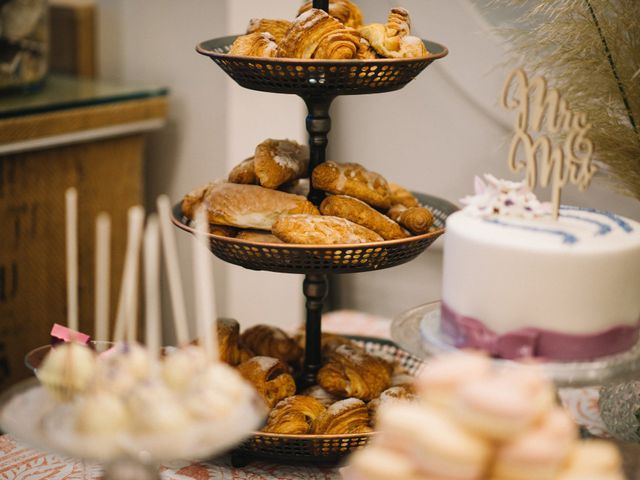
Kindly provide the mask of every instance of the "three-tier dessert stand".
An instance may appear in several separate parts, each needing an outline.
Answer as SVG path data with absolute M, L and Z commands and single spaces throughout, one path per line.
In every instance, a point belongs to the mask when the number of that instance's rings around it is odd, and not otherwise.
M 358 60 L 318 60 L 232 56 L 228 53 L 236 35 L 204 41 L 196 47 L 197 52 L 210 58 L 241 86 L 249 89 L 274 93 L 300 95 L 307 107 L 306 127 L 309 134 L 310 159 L 309 178 L 314 168 L 325 161 L 331 122 L 329 111 L 333 100 L 340 95 L 358 95 L 390 92 L 403 88 L 436 59 L 440 59 L 448 54 L 447 48 L 437 43 L 425 40 L 429 55 L 418 58 Z M 431 196 L 417 193 L 418 200 L 433 212 L 435 220 L 433 231 L 406 239 L 353 245 L 299 245 L 260 243 L 209 234 L 211 251 L 222 260 L 248 269 L 305 275 L 302 289 L 306 302 L 306 342 L 302 374 L 299 380 L 300 386 L 313 385 L 321 365 L 321 318 L 324 302 L 328 292 L 327 274 L 345 274 L 385 269 L 411 261 L 432 244 L 444 231 L 444 223 L 448 215 L 457 209 L 451 202 Z M 272 436 L 260 435 L 260 442 L 252 441 L 246 453 L 263 454 L 275 459 L 322 460 L 334 461 L 349 452 L 353 447 L 362 446 L 366 438 L 361 435 L 339 436 L 331 442 L 320 445 L 303 441 L 302 436 Z M 174 207 L 174 222 L 182 229 L 194 232 L 191 222 L 182 215 L 181 204 Z M 325 193 L 311 186 L 308 199 L 317 206 L 323 201 Z M 329 0 L 313 0 L 313 7 L 328 11 Z M 293 437 L 287 444 L 282 437 Z

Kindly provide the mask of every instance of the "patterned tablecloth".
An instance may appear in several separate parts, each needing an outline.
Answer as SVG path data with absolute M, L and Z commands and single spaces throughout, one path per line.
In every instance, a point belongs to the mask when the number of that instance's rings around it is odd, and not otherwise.
M 340 478 L 337 468 L 318 467 L 306 465 L 291 466 L 260 462 L 253 462 L 249 465 L 240 469 L 231 467 L 229 455 L 208 462 L 195 464 L 177 463 L 165 466 L 162 472 L 163 480 L 207 480 L 211 479 L 236 480 L 269 480 L 278 479 L 331 480 Z M 101 478 L 101 468 L 94 465 L 88 465 L 56 455 L 38 452 L 17 443 L 11 436 L 0 436 L 0 480 L 90 480 Z M 328 314 L 323 318 L 323 330 L 346 334 L 373 336 L 390 338 L 390 320 L 352 311 L 342 311 Z

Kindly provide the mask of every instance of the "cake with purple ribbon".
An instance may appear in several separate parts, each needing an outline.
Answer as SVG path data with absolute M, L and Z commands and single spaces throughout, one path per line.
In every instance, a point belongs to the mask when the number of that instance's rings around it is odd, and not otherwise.
M 441 329 L 457 346 L 481 349 L 501 358 L 541 357 L 559 361 L 584 361 L 625 351 L 637 344 L 640 325 L 640 223 L 608 212 L 585 208 L 562 206 L 557 221 L 551 215 L 552 205 L 540 202 L 524 183 L 500 180 L 486 174 L 483 179 L 476 178 L 476 194 L 463 199 L 464 208 L 448 218 L 446 226 L 441 321 Z

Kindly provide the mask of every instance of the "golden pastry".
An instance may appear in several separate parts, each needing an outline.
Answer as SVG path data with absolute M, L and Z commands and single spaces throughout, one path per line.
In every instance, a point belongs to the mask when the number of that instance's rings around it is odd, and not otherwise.
M 394 206 L 400 204 L 408 208 L 421 206 L 418 199 L 407 189 L 393 182 L 389 182 L 389 186 L 391 194 L 391 205 Z
M 254 157 L 250 157 L 234 167 L 229 174 L 228 179 L 230 183 L 255 185 L 259 183 L 258 178 L 255 172 L 255 166 Z
M 363 37 L 361 37 L 358 47 L 357 59 L 363 60 L 367 60 L 374 59 L 378 58 L 377 52 L 373 48 L 369 42 Z
M 346 195 L 357 198 L 376 208 L 387 209 L 391 207 L 390 190 L 386 179 L 377 173 L 369 171 L 361 165 L 356 163 L 338 163 L 330 161 L 321 164 L 315 168 L 312 174 L 312 184 L 317 189 L 337 195 Z
M 210 224 L 209 227 L 209 232 L 210 234 L 229 238 L 233 238 L 237 236 L 238 232 L 237 228 L 224 225 L 220 225 Z
M 347 27 L 356 28 L 360 27 L 363 23 L 363 15 L 358 6 L 349 0 L 330 0 L 329 7 L 329 14 Z M 299 8 L 298 15 L 299 15 L 311 9 L 313 4 L 313 1 L 308 1 Z
M 285 243 L 271 233 L 266 231 L 256 230 L 240 230 L 237 234 L 235 238 L 248 241 L 259 243 L 273 243 L 280 244 Z
M 291 182 L 281 186 L 279 190 L 298 195 L 304 196 L 305 198 L 308 197 L 310 190 L 310 182 L 309 178 L 303 178 L 296 181 Z
M 375 51 L 380 55 L 386 58 L 411 58 L 427 56 L 428 52 L 422 40 L 417 37 L 410 35 L 410 18 L 407 10 L 401 7 L 397 7 L 392 9 L 389 15 L 387 24 L 371 24 L 360 27 L 358 31 L 363 37 L 367 39 Z
M 292 22 L 286 20 L 260 19 L 255 18 L 250 21 L 246 34 L 249 34 L 259 32 L 261 33 L 266 32 L 271 34 L 274 38 L 276 43 L 280 42 L 291 25 Z
M 278 46 L 273 35 L 267 32 L 257 32 L 237 37 L 230 48 L 229 55 L 239 56 L 260 57 L 275 57 L 276 55 Z
M 401 386 L 394 386 L 383 391 L 378 398 L 371 400 L 367 405 L 368 410 L 372 425 L 375 424 L 377 412 L 380 406 L 402 400 L 409 401 L 413 400 L 417 397 L 410 390 Z
M 303 394 L 314 398 L 327 408 L 334 403 L 342 399 L 331 394 L 318 385 L 313 386 L 308 388 L 302 392 Z
M 285 363 L 294 364 L 298 363 L 302 357 L 303 351 L 298 345 L 296 341 L 279 328 L 271 325 L 256 325 L 244 331 L 241 336 L 241 342 L 257 355 L 267 356 L 277 358 Z
M 240 337 L 240 326 L 236 319 L 222 318 L 218 318 L 216 322 L 217 328 L 217 334 L 219 349 L 220 360 L 230 365 L 235 366 L 241 363 L 239 343 Z
M 352 59 L 357 58 L 361 36 L 356 30 L 347 28 L 340 22 L 322 10 L 312 8 L 298 16 L 291 26 L 278 46 L 277 56 L 287 58 L 318 59 Z
M 319 385 L 329 392 L 342 398 L 355 397 L 365 401 L 369 401 L 379 396 L 381 392 L 390 387 L 391 383 L 391 374 L 387 365 L 380 359 L 368 354 L 362 350 L 348 345 L 341 345 L 330 356 L 327 363 L 319 370 L 317 377 Z
M 201 206 L 205 208 L 210 223 L 251 229 L 270 230 L 275 222 L 281 215 L 290 214 L 304 214 L 319 215 L 317 208 L 304 197 L 262 187 L 261 186 L 214 182 L 198 189 L 186 195 L 182 204 L 183 214 L 189 218 L 193 219 L 196 211 Z
M 359 199 L 344 195 L 330 195 L 324 199 L 320 206 L 320 212 L 324 215 L 335 216 L 344 218 L 369 229 L 379 234 L 383 239 L 388 240 L 400 239 L 409 237 L 409 234 L 397 223 L 387 216 L 379 212 Z
M 292 435 L 299 434 L 309 434 L 313 432 L 315 423 L 318 417 L 326 411 L 326 407 L 316 399 L 312 397 L 303 395 L 295 395 L 281 400 L 269 414 L 266 426 L 261 430 L 267 433 L 288 434 Z
M 264 187 L 274 189 L 286 183 L 297 180 L 307 175 L 309 160 L 309 150 L 307 146 L 288 140 L 278 140 L 268 139 L 260 144 L 256 147 L 254 160 L 255 172 L 260 184 Z
M 388 216 L 407 229 L 414 234 L 417 235 L 428 233 L 434 222 L 434 217 L 429 209 L 422 207 L 417 207 L 407 208 L 399 204 L 393 206 L 387 213 Z
M 296 387 L 295 382 L 286 365 L 276 358 L 261 356 L 256 356 L 240 364 L 237 369 L 240 374 L 254 386 L 260 396 L 264 401 L 268 408 L 272 408 L 281 400 L 295 394 Z
M 316 421 L 315 426 L 314 433 L 319 434 L 333 435 L 338 434 L 347 434 L 368 433 L 373 431 L 369 425 L 370 420 L 367 407 L 363 401 L 356 398 L 348 398 L 332 404 L 324 413 L 322 413 Z
M 358 348 L 354 342 L 348 338 L 341 335 L 326 332 L 322 332 L 321 337 L 321 349 L 323 357 L 330 355 L 338 346 L 346 344 Z M 306 333 L 303 331 L 296 334 L 294 338 L 298 344 L 303 350 L 305 349 Z
M 346 244 L 357 244 L 383 241 L 383 238 L 373 231 L 342 218 L 329 216 L 305 215 L 289 215 L 280 217 L 274 224 L 271 232 L 286 243 L 296 244 L 317 245 Z

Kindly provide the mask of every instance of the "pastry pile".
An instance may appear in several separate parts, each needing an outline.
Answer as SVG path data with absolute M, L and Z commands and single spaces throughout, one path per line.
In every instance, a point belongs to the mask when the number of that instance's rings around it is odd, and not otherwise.
M 403 7 L 392 8 L 386 24 L 379 23 L 364 25 L 362 13 L 357 5 L 348 0 L 331 0 L 329 13 L 313 8 L 310 0 L 300 8 L 297 18 L 291 22 L 286 20 L 254 19 L 250 21 L 246 34 L 238 37 L 231 47 L 229 54 L 238 56 L 344 60 L 349 59 L 402 58 L 412 58 L 428 56 L 428 52 L 423 42 L 417 37 L 411 35 L 411 23 L 409 13 Z
M 240 335 L 239 323 L 232 320 L 219 320 L 218 325 L 221 359 L 236 367 L 237 371 L 254 386 L 270 412 L 263 431 L 267 433 L 290 434 L 352 434 L 372 432 L 377 411 L 380 406 L 402 399 L 414 399 L 413 378 L 392 360 L 370 354 L 347 338 L 326 333 L 322 337 L 323 364 L 317 376 L 317 385 L 298 391 L 293 377 L 301 370 L 303 352 L 304 334 L 293 338 L 277 327 L 266 325 L 257 325 L 246 330 Z
M 421 480 L 623 480 L 620 454 L 612 444 L 602 441 L 579 441 L 577 427 L 565 411 L 554 403 L 554 390 L 535 367 L 511 367 L 500 370 L 493 370 L 489 359 L 478 354 L 457 353 L 435 359 L 428 364 L 416 383 L 420 402 L 390 404 L 381 408 L 378 417 L 378 436 L 364 449 L 354 454 L 343 472 L 344 480 L 380 479 Z
M 227 181 L 217 181 L 201 187 L 186 195 L 181 205 L 185 216 L 193 220 L 197 208 L 205 207 L 213 234 L 258 242 L 314 245 L 369 243 L 406 238 L 427 233 L 432 229 L 434 218 L 430 210 L 422 206 L 416 197 L 403 187 L 389 182 L 382 176 L 356 163 L 325 162 L 314 169 L 310 180 L 314 188 L 327 192 L 327 196 L 318 208 L 307 200 L 309 153 L 308 148 L 293 141 L 268 139 L 256 147 L 254 156 L 242 162 L 231 171 Z

